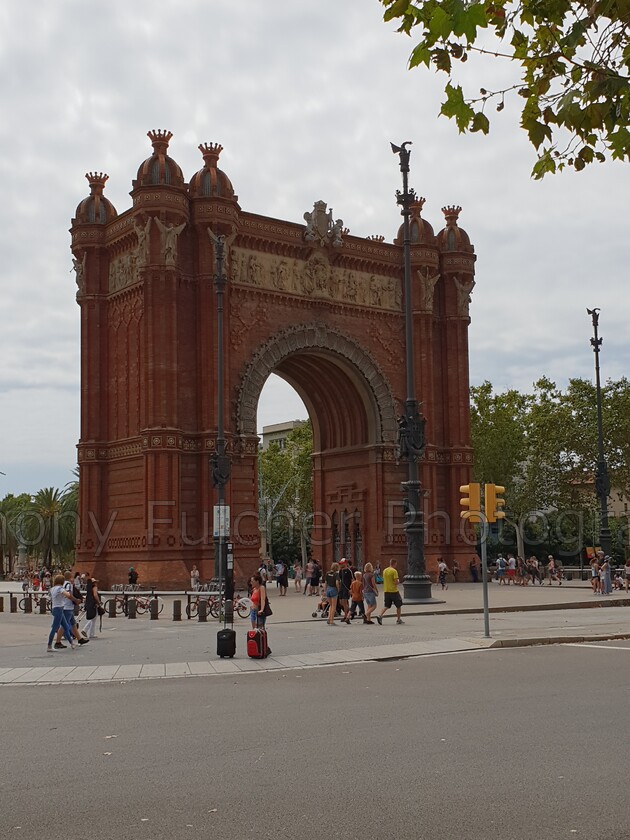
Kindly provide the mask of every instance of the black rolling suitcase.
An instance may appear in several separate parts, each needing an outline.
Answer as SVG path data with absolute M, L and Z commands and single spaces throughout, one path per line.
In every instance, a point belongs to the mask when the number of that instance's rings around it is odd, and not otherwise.
M 217 636 L 217 655 L 221 658 L 229 657 L 230 658 L 234 657 L 236 650 L 236 631 L 229 628 L 223 628 L 218 631 Z

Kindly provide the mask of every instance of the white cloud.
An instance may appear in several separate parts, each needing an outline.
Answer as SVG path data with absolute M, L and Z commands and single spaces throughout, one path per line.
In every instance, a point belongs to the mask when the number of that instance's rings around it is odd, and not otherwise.
M 70 480 L 78 437 L 79 324 L 67 231 L 77 203 L 88 193 L 83 173 L 100 169 L 110 174 L 106 192 L 120 213 L 130 205 L 129 191 L 139 165 L 150 153 L 146 130 L 166 127 L 175 133 L 170 150 L 188 178 L 202 166 L 197 143 L 216 140 L 224 146 L 220 164 L 231 178 L 244 210 L 297 221 L 321 197 L 355 234 L 394 237 L 401 221 L 394 194 L 401 178 L 388 141 L 413 140 L 411 184 L 427 199 L 424 213 L 437 231 L 442 225 L 442 205 L 462 204 L 461 221 L 475 245 L 478 258 L 470 335 L 472 382 L 490 379 L 498 387 L 527 387 L 544 372 L 561 382 L 572 375 L 592 377 L 591 328 L 585 307 L 601 306 L 603 377 L 624 375 L 630 366 L 624 273 L 629 257 L 625 200 L 628 190 L 628 166 L 612 163 L 534 183 L 529 178 L 533 152 L 517 127 L 514 105 L 494 118 L 490 138 L 459 136 L 454 125 L 438 116 L 442 79 L 425 70 L 405 70 L 412 43 L 381 22 L 382 8 L 376 0 L 321 0 L 317 3 L 249 0 L 133 0 L 96 5 L 74 0 L 9 4 L 0 9 L 1 202 L 0 221 L 2 312 L 0 388 L 4 418 L 0 465 L 9 464 L 6 491 L 32 490 Z M 259 425 L 301 415 L 301 401 L 272 379 L 259 409 Z M 485 69 L 474 67 L 471 81 L 485 83 Z

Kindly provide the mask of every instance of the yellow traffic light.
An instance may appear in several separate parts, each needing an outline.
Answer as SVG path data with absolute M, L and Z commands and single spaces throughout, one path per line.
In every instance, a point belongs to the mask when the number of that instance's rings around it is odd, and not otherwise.
M 485 484 L 485 509 L 486 517 L 488 522 L 495 522 L 499 519 L 505 518 L 505 511 L 501 509 L 505 506 L 505 500 L 499 496 L 505 493 L 505 487 L 501 485 L 491 484 Z
M 463 510 L 460 515 L 462 519 L 466 519 L 472 523 L 482 523 L 481 508 L 481 487 L 479 483 L 470 483 L 469 485 L 460 485 L 460 493 L 467 495 L 460 499 L 460 505 L 468 510 Z

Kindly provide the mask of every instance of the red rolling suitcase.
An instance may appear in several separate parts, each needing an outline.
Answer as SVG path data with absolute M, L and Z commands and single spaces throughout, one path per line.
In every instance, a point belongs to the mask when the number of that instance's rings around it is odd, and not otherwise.
M 267 631 L 263 628 L 258 628 L 247 631 L 247 653 L 250 658 L 266 658 L 271 652 L 268 646 Z

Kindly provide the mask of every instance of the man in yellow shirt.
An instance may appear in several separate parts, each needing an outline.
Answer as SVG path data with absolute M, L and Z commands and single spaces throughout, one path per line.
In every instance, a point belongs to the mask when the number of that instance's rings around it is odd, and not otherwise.
M 382 616 L 393 604 L 396 608 L 397 624 L 402 624 L 404 623 L 401 617 L 402 599 L 398 589 L 399 581 L 398 572 L 396 566 L 397 562 L 395 558 L 391 558 L 388 566 L 383 572 L 384 607 L 376 618 L 379 625 L 382 625 Z

